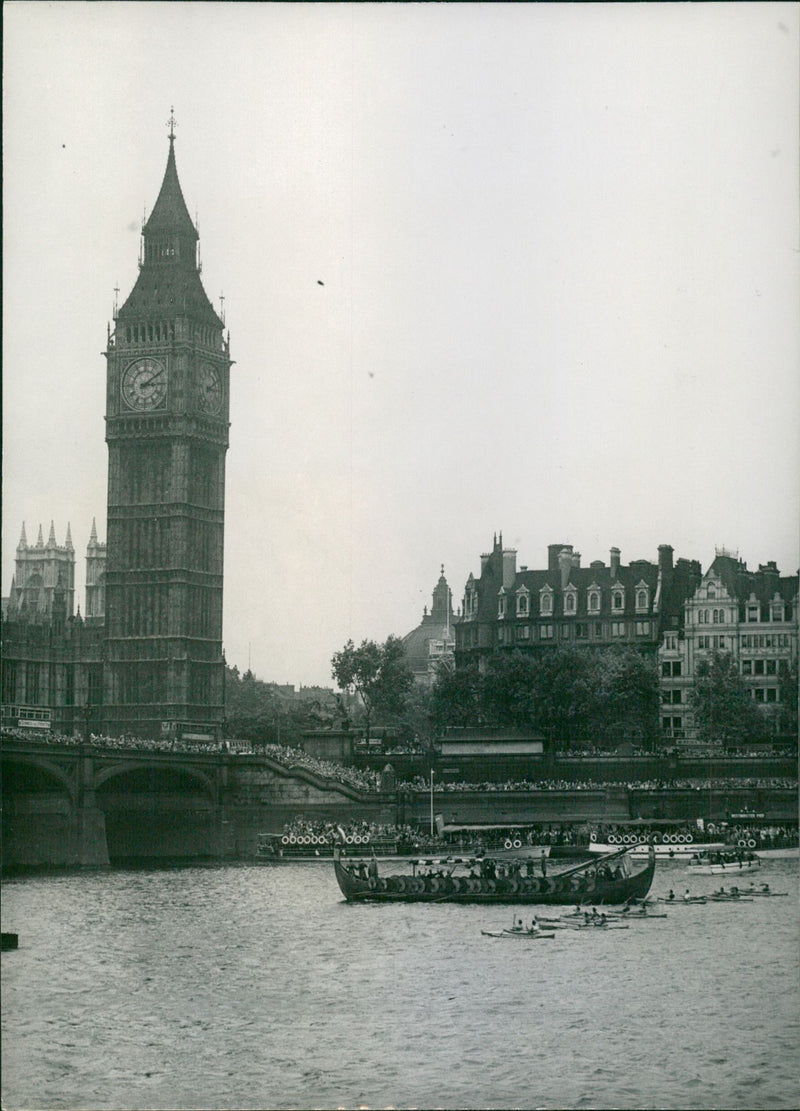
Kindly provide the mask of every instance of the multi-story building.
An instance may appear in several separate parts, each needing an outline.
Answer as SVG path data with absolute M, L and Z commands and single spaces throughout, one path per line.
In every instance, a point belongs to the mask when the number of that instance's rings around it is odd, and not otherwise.
M 442 565 L 439 581 L 433 591 L 431 611 L 425 607 L 421 623 L 402 638 L 408 662 L 417 684 L 428 687 L 433 685 L 439 664 L 454 661 L 455 629 L 459 618 L 454 616 L 452 606 L 452 593 L 447 583 Z
M 43 542 L 41 526 L 36 545 L 27 545 L 24 524 L 17 550 L 16 568 L 8 599 L 4 599 L 2 635 L 3 649 L 1 689 L 3 724 L 12 725 L 25 720 L 43 727 L 47 724 L 61 732 L 99 731 L 101 724 L 103 636 L 102 598 L 105 546 L 98 541 L 94 520 L 86 556 L 86 617 L 82 616 L 79 604 L 74 611 L 75 583 L 75 554 L 68 525 L 64 545 L 58 546 L 52 523 L 47 544 Z
M 661 678 L 662 732 L 676 740 L 692 741 L 697 739 L 691 697 L 698 663 L 716 652 L 724 652 L 732 657 L 757 706 L 763 711 L 768 733 L 778 729 L 784 686 L 780 680 L 798 659 L 798 576 L 781 576 L 774 561 L 760 565 L 757 571 L 751 572 L 737 554 L 718 548 L 714 560 L 691 595 L 684 601 L 683 634 L 676 636 L 665 634 L 659 652 Z
M 582 568 L 580 554 L 569 544 L 549 544 L 547 569 L 535 570 L 516 566 L 516 550 L 503 548 L 502 536 L 494 538 L 492 551 L 481 556 L 481 571 L 477 580 L 471 573 L 465 587 L 461 621 L 456 627 L 455 657 L 459 666 L 475 660 L 483 668 L 489 655 L 496 650 L 511 649 L 536 650 L 551 647 L 603 647 L 611 645 L 631 645 L 655 655 L 664 630 L 680 631 L 683 601 L 700 579 L 700 565 L 695 561 L 673 560 L 673 549 L 668 545 L 659 546 L 658 561 L 636 560 L 623 566 L 619 549 L 611 547 L 608 565 L 599 559 Z

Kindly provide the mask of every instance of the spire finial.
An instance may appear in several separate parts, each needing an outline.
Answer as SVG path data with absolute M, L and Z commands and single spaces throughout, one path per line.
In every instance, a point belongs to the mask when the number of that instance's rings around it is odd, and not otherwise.
M 169 138 L 171 145 L 174 141 L 175 135 L 175 128 L 177 125 L 174 115 L 174 107 L 171 105 L 170 113 L 170 117 L 167 123 L 169 130 Z

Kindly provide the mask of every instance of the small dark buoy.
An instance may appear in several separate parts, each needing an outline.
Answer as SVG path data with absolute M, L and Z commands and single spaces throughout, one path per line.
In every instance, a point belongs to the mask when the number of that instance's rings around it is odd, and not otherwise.
M 1 939 L 1 946 L 2 951 L 13 950 L 18 948 L 18 933 L 2 932 Z
M 318 279 L 317 282 L 320 286 L 324 286 L 324 282 L 323 281 Z

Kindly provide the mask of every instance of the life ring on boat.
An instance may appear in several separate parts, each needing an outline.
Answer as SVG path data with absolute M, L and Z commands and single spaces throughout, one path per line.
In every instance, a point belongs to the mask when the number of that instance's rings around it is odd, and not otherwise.
M 290 841 L 288 835 L 283 835 L 281 838 L 281 843 L 285 845 L 289 843 Z
M 685 839 L 687 844 L 691 844 L 694 840 L 693 835 L 692 833 L 687 833 Z
M 682 833 L 681 833 L 677 835 L 677 839 L 678 843 L 685 844 L 686 842 L 686 836 Z
M 441 886 L 440 882 L 438 878 L 432 878 L 430 882 L 430 888 L 431 892 L 437 893 L 441 890 Z
M 581 884 L 581 878 L 577 875 L 573 875 L 575 876 L 570 877 L 570 887 L 573 892 L 579 892 Z
M 460 893 L 461 889 L 461 882 L 460 878 L 456 877 L 450 877 L 451 882 L 452 886 L 452 893 L 456 894 Z
M 593 831 L 590 835 L 590 840 L 593 844 L 597 841 L 597 833 Z
M 622 838 L 622 844 L 631 844 L 633 839 L 631 835 L 625 834 Z
M 515 839 L 513 843 L 513 849 L 517 849 L 521 848 L 522 844 L 521 840 L 519 839 Z
M 752 849 L 756 847 L 756 843 L 755 839 L 751 838 L 749 840 L 748 838 L 747 846 Z
M 406 892 L 406 880 L 404 876 L 400 876 L 395 879 L 396 890 L 399 892 Z
M 544 878 L 539 881 L 539 889 L 542 894 L 547 894 L 553 890 L 553 885 L 548 879 Z
M 510 893 L 514 894 L 518 893 L 519 889 L 519 882 L 515 879 L 510 879 L 508 882 L 508 889 Z
M 738 847 L 746 847 L 747 845 L 747 840 L 744 838 L 740 838 L 738 841 Z
M 506 839 L 504 845 L 505 849 L 510 849 L 514 846 L 512 846 L 512 842 L 510 839 Z
M 377 882 L 378 882 L 378 889 L 384 893 L 388 888 L 388 881 L 384 878 L 379 878 Z
M 414 893 L 422 893 L 425 889 L 425 883 L 423 879 L 418 877 L 414 882 Z
M 472 893 L 479 893 L 482 889 L 482 883 L 480 879 L 476 877 L 469 878 L 469 891 Z
M 368 879 L 368 885 L 371 890 L 375 890 L 377 887 L 377 878 L 371 875 Z
M 488 879 L 485 882 L 485 888 L 486 892 L 490 893 L 494 893 L 497 889 L 497 885 L 495 881 L 496 880 Z M 482 890 L 483 888 L 483 882 L 482 884 Z
M 710 822 L 706 824 L 706 829 L 708 833 L 713 835 L 716 831 L 716 826 Z
M 657 832 L 652 835 L 652 844 L 660 844 L 662 839 L 660 833 Z
M 538 893 L 540 889 L 539 880 L 535 878 L 531 878 L 526 880 L 526 890 L 529 890 L 533 893 Z
M 290 834 L 288 838 L 288 842 L 291 844 L 295 844 L 297 840 L 295 834 Z
M 618 844 L 618 838 L 616 834 L 610 834 L 607 838 L 608 844 Z

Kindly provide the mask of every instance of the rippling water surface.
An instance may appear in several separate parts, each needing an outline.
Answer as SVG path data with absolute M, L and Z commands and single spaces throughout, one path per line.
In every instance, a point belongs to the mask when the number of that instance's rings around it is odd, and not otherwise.
M 481 930 L 509 925 L 513 909 L 438 905 L 350 905 L 343 903 L 330 864 L 141 870 L 17 879 L 4 884 L 3 928 L 20 933 L 20 950 L 2 956 L 3 1103 L 6 1110 L 54 1108 L 436 1108 L 796 1108 L 800 1103 L 800 1014 L 796 861 L 765 866 L 761 877 L 790 896 L 747 903 L 667 908 L 668 919 L 634 923 L 628 930 L 557 933 L 553 941 L 526 942 L 482 937 Z M 714 890 L 718 877 L 688 877 L 681 864 L 666 864 L 657 874 L 653 892 Z

